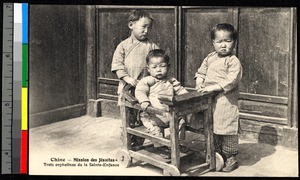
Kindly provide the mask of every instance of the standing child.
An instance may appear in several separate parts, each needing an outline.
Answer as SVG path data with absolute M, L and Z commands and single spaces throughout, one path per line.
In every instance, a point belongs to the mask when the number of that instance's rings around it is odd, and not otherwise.
M 239 90 L 238 85 L 242 77 L 242 67 L 238 58 L 234 55 L 232 53 L 237 37 L 237 33 L 233 26 L 224 22 L 223 24 L 219 24 L 214 27 L 211 32 L 211 36 L 215 52 L 210 53 L 205 59 L 195 75 L 196 81 L 196 89 L 200 92 L 206 93 L 213 92 L 218 92 L 214 99 L 213 104 L 214 144 L 217 152 L 223 157 L 225 164 L 224 168 L 222 170 L 226 172 L 230 172 L 238 167 L 238 163 L 236 157 L 238 153 L 238 123 L 239 117 L 238 102 Z
M 150 74 L 150 76 L 145 77 L 139 81 L 135 90 L 135 95 L 141 105 L 141 107 L 144 111 L 150 105 L 156 108 L 161 109 L 166 109 L 169 107 L 165 104 L 161 104 L 158 98 L 161 95 L 167 96 L 171 96 L 183 94 L 188 92 L 175 78 L 168 76 L 168 73 L 170 65 L 170 59 L 168 55 L 163 50 L 159 49 L 154 50 L 150 51 L 146 59 L 147 64 L 147 68 Z M 150 113 L 143 112 L 140 115 L 141 120 L 148 131 L 150 133 L 156 136 L 162 136 L 162 131 L 161 127 L 169 127 L 170 118 L 164 116 Z M 179 135 L 180 139 L 185 139 L 185 123 L 184 119 L 180 118 L 179 121 Z M 154 144 L 155 147 L 161 147 L 158 145 Z
M 120 80 L 117 93 L 119 94 L 118 105 L 120 105 L 121 101 L 122 91 L 126 84 L 132 85 L 134 88 L 137 84 L 139 75 L 144 72 L 142 71 L 146 66 L 146 57 L 149 51 L 155 49 L 160 48 L 148 38 L 152 26 L 153 20 L 149 13 L 142 10 L 134 10 L 130 15 L 128 19 L 128 26 L 131 31 L 130 37 L 121 42 L 117 47 L 114 53 L 111 67 L 111 71 L 115 73 Z M 133 146 L 137 146 L 143 144 L 143 139 L 137 138 L 136 136 L 132 136 Z M 136 110 L 131 112 L 132 116 L 131 124 L 135 124 L 136 114 L 137 114 Z

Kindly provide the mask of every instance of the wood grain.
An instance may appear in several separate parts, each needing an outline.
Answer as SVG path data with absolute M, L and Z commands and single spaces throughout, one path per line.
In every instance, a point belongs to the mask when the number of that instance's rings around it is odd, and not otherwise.
M 85 36 L 84 32 L 85 26 L 83 17 L 85 14 L 84 10 L 78 6 L 72 5 L 61 6 L 51 5 L 40 5 L 30 7 L 29 28 L 29 48 L 29 78 L 30 82 L 29 109 L 29 113 L 32 114 L 40 113 L 84 103 L 86 103 L 85 79 L 86 75 L 85 64 L 86 63 L 84 55 L 85 49 Z

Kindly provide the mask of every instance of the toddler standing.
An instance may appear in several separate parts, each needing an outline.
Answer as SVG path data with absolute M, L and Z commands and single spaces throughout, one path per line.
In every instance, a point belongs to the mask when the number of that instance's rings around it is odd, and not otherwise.
M 213 101 L 213 116 L 214 142 L 216 151 L 223 157 L 225 164 L 224 168 L 222 170 L 226 172 L 230 172 L 238 167 L 238 163 L 236 157 L 238 153 L 238 123 L 239 117 L 238 102 L 239 90 L 238 85 L 242 77 L 242 67 L 238 58 L 232 53 L 237 37 L 237 33 L 233 26 L 224 22 L 223 24 L 219 24 L 214 27 L 211 32 L 211 38 L 215 51 L 211 53 L 206 57 L 195 75 L 196 81 L 196 89 L 200 92 L 206 93 L 213 92 L 218 92 Z

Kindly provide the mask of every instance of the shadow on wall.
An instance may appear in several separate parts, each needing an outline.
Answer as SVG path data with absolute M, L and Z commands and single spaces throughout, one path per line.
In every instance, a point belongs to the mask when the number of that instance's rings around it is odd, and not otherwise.
M 278 144 L 278 136 L 277 131 L 274 127 L 268 126 L 262 126 L 259 133 L 258 139 L 258 143 L 262 143 L 269 144 L 275 146 Z

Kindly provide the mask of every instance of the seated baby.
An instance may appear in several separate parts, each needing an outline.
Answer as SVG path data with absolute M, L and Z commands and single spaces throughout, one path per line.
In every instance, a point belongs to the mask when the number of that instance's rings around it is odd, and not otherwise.
M 167 96 L 171 96 L 183 94 L 189 92 L 174 78 L 168 76 L 168 73 L 170 65 L 170 59 L 168 55 L 163 50 L 159 49 L 154 50 L 150 51 L 146 58 L 147 66 L 150 75 L 140 80 L 137 85 L 135 91 L 135 96 L 138 100 L 143 110 L 146 110 L 149 105 L 159 109 L 167 109 L 168 106 L 164 104 L 161 104 L 158 98 L 161 95 Z M 142 112 L 140 115 L 140 119 L 150 134 L 157 136 L 163 137 L 162 128 L 165 128 L 169 126 L 170 118 L 165 115 L 159 115 L 150 113 Z M 182 117 L 179 120 L 179 135 L 180 139 L 185 139 L 185 121 Z M 160 145 L 154 144 L 155 147 L 159 147 Z

